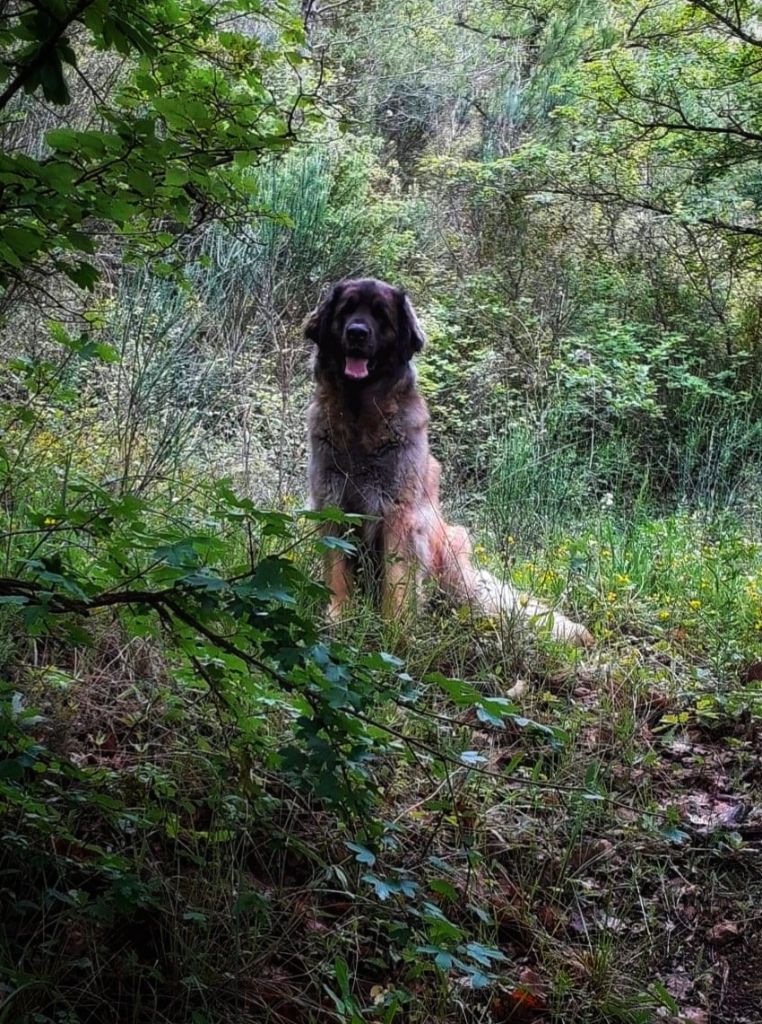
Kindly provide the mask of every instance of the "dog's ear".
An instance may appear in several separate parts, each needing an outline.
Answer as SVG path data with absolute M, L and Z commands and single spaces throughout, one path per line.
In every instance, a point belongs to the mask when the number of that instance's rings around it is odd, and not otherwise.
M 408 296 L 404 291 L 399 291 L 399 324 L 400 344 L 404 356 L 408 360 L 416 353 L 422 351 L 426 342 L 426 338 Z
M 330 324 L 336 302 L 341 292 L 342 283 L 340 282 L 329 289 L 316 307 L 307 317 L 303 325 L 303 332 L 306 339 L 318 343 Z

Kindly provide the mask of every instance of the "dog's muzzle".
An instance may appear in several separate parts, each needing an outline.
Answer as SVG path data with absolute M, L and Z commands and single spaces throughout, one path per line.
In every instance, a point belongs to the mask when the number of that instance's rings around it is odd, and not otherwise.
M 360 380 L 366 378 L 369 373 L 368 364 L 371 356 L 367 353 L 367 347 L 370 340 L 371 333 L 368 327 L 359 321 L 347 325 L 345 332 L 345 341 L 347 348 L 345 355 L 345 365 L 344 372 L 347 377 L 354 380 Z

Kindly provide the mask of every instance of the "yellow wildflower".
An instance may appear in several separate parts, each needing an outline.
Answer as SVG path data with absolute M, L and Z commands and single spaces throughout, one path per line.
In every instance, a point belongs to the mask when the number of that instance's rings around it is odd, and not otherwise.
M 615 603 L 617 599 L 617 595 L 614 591 L 610 591 L 606 596 L 607 601 L 610 603 Z
M 697 599 L 692 599 L 689 603 L 689 607 L 695 610 L 699 609 L 703 603 Z
M 666 609 L 659 610 L 658 616 L 659 620 L 664 621 L 670 617 L 670 611 Z

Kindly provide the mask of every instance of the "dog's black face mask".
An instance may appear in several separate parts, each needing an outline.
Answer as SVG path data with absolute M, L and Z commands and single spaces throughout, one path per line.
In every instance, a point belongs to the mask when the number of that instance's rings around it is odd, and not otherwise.
M 357 279 L 339 282 L 309 317 L 305 325 L 305 336 L 318 345 L 318 369 L 340 376 L 346 382 L 359 386 L 380 377 L 388 376 L 400 371 L 424 345 L 424 336 L 408 298 L 402 290 L 375 279 Z

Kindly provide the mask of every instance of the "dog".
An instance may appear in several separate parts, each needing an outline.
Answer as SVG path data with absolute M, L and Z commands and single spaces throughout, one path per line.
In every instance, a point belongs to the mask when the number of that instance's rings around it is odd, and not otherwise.
M 310 506 L 317 511 L 331 507 L 366 517 L 356 529 L 356 554 L 349 554 L 344 545 L 332 545 L 326 556 L 326 583 L 332 594 L 328 614 L 333 621 L 340 618 L 348 602 L 361 561 L 369 561 L 379 587 L 381 612 L 388 618 L 401 618 L 424 577 L 433 578 L 456 602 L 469 604 L 479 616 L 520 617 L 548 626 L 554 639 L 589 645 L 593 639 L 585 627 L 521 594 L 472 563 L 470 538 L 464 527 L 447 525 L 440 510 L 440 465 L 428 449 L 428 407 L 417 389 L 413 358 L 423 350 L 426 339 L 405 290 L 373 278 L 344 279 L 333 286 L 304 323 L 304 335 L 315 346 L 313 361 L 315 391 L 308 413 Z

